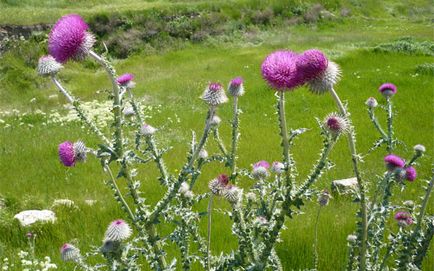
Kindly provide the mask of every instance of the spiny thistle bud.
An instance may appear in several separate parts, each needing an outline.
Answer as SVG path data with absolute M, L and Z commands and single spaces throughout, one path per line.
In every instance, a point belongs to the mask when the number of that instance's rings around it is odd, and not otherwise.
M 300 86 L 304 83 L 301 74 L 297 70 L 296 64 L 298 56 L 295 52 L 289 51 L 275 51 L 267 56 L 263 62 L 261 66 L 261 71 L 263 77 L 272 88 L 279 91 L 289 91 L 294 89 Z
M 95 41 L 94 36 L 88 32 L 88 26 L 80 16 L 75 14 L 69 14 L 59 19 L 50 32 L 48 42 L 48 49 L 50 54 L 60 63 L 64 63 L 71 59 L 80 60 L 84 59 L 89 53 Z
M 221 122 L 221 118 L 216 115 L 214 115 L 210 122 L 210 125 L 213 127 L 217 127 Z
M 413 219 L 410 213 L 406 212 L 397 212 L 394 217 L 396 221 L 397 221 L 399 226 L 404 227 L 408 226 L 412 224 L 413 224 Z
M 385 98 L 389 98 L 396 94 L 397 90 L 397 88 L 394 84 L 390 83 L 385 83 L 381 85 L 378 90 Z
M 63 65 L 56 61 L 51 55 L 46 55 L 48 56 L 43 56 L 39 58 L 37 70 L 39 74 L 40 75 L 44 76 L 53 75 L 57 74 L 63 67 Z
M 323 124 L 324 128 L 331 134 L 334 136 L 337 136 L 344 133 L 348 132 L 349 128 L 349 123 L 346 118 L 337 113 L 331 113 L 324 119 Z
M 135 87 L 135 82 L 131 80 L 135 79 L 134 78 L 134 75 L 129 73 L 127 73 L 120 76 L 116 79 L 116 82 L 121 86 L 131 89 Z
M 73 143 L 69 141 L 64 141 L 66 142 L 61 143 L 58 148 L 59 158 L 60 160 L 65 166 L 69 167 L 73 166 L 78 162 L 82 162 L 86 160 L 87 152 L 88 151 L 86 147 L 82 141 L 78 141 L 74 143 Z
M 220 174 L 218 177 L 210 181 L 208 186 L 212 193 L 216 195 L 220 195 L 222 194 L 222 190 L 227 186 L 229 181 L 229 177 L 228 176 L 224 174 Z
M 329 201 L 331 197 L 331 195 L 327 189 L 324 189 L 321 193 L 318 198 L 318 202 L 320 206 L 324 206 L 328 205 Z
M 61 257 L 63 261 L 67 262 L 72 261 L 72 262 L 76 262 L 80 261 L 81 257 L 80 250 L 74 246 L 68 243 L 65 243 L 60 249 Z
M 199 155 L 200 160 L 201 159 L 205 159 L 208 158 L 208 153 L 205 149 L 201 149 L 201 150 L 198 155 Z
M 276 162 L 273 162 L 271 167 L 271 171 L 277 174 L 280 174 L 284 172 L 285 167 L 283 163 L 275 161 Z
M 242 198 L 243 190 L 237 187 L 232 185 L 229 185 L 223 189 L 222 193 L 224 198 L 230 203 L 234 205 L 238 204 Z
M 123 113 L 125 117 L 130 117 L 136 114 L 135 113 L 135 112 L 133 108 L 131 107 L 126 107 L 123 109 Z
M 254 179 L 261 180 L 266 179 L 270 174 L 268 170 L 270 167 L 269 163 L 266 161 L 263 160 L 258 162 L 253 165 L 252 175 Z
M 386 164 L 386 168 L 390 171 L 392 171 L 396 169 L 396 168 L 400 168 L 404 167 L 405 163 L 403 159 L 398 156 L 393 154 L 388 154 L 390 155 L 385 156 L 384 160 Z
M 201 98 L 209 105 L 212 106 L 216 106 L 227 102 L 229 100 L 228 99 L 222 86 L 220 83 L 210 83 L 203 93 Z
M 104 240 L 104 242 L 109 241 L 123 241 L 127 239 L 131 236 L 132 232 L 131 228 L 130 227 L 124 220 L 120 219 L 113 221 L 108 227 L 105 233 Z
M 350 243 L 355 243 L 357 241 L 357 237 L 358 236 L 354 235 L 351 234 L 347 236 L 347 241 Z
M 230 81 L 228 88 L 228 92 L 233 96 L 237 96 L 236 97 L 244 95 L 245 91 L 244 92 L 243 80 L 241 77 L 237 77 Z
M 365 104 L 370 108 L 374 108 L 378 106 L 378 104 L 377 100 L 373 97 L 369 97 L 366 101 Z
M 315 94 L 323 94 L 332 89 L 336 83 L 340 80 L 341 74 L 339 66 L 336 63 L 329 61 L 327 67 L 327 68 L 322 74 L 308 82 L 308 87 L 311 92 Z
M 153 134 L 158 130 L 150 125 L 146 124 L 145 124 L 141 127 L 140 131 L 142 135 L 147 136 L 153 135 Z
M 424 145 L 418 144 L 413 147 L 413 148 L 416 154 L 421 155 L 426 151 L 426 149 Z

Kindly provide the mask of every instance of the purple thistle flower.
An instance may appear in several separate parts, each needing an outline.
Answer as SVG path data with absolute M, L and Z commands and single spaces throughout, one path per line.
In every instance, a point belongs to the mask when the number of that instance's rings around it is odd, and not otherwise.
M 59 19 L 52 29 L 49 35 L 48 46 L 49 53 L 60 63 L 64 63 L 71 59 L 81 59 L 86 56 L 93 45 L 95 41 L 94 37 L 88 32 L 88 26 L 80 16 L 76 14 L 69 14 Z
M 291 51 L 275 51 L 266 57 L 261 66 L 262 76 L 268 83 L 271 87 L 279 91 L 283 91 L 290 90 L 302 85 L 304 81 L 301 74 L 297 69 L 297 61 L 298 55 Z
M 65 243 L 60 249 L 61 256 L 62 260 L 66 262 L 71 261 L 76 262 L 80 261 L 81 256 L 80 254 L 80 250 L 74 246 L 68 243 Z
M 397 88 L 394 84 L 390 83 L 385 83 L 381 85 L 378 90 L 379 90 L 380 93 L 387 98 L 392 96 L 397 93 Z
M 217 195 L 221 195 L 223 191 L 228 185 L 229 181 L 229 177 L 228 176 L 224 174 L 220 174 L 217 178 L 215 178 L 209 182 L 209 188 L 212 192 L 213 194 Z
M 323 122 L 323 125 L 326 130 L 334 136 L 337 136 L 343 133 L 346 133 L 349 129 L 349 123 L 347 119 L 341 116 L 337 113 L 330 113 L 325 119 Z
M 417 175 L 415 168 L 411 166 L 410 166 L 405 169 L 406 173 L 406 179 L 411 182 L 415 180 Z
M 300 72 L 303 78 L 304 82 L 311 80 L 319 76 L 324 73 L 328 65 L 328 61 L 324 54 L 320 51 L 316 49 L 311 49 L 306 51 L 298 57 L 296 66 L 298 71 Z
M 270 165 L 267 161 L 261 160 L 253 165 L 252 175 L 253 177 L 254 178 L 258 180 L 265 179 L 268 177 L 269 177 L 270 173 L 268 171 L 269 167 L 270 169 Z
M 133 88 L 135 85 L 135 84 L 132 80 L 134 79 L 134 75 L 129 73 L 125 73 L 117 78 L 116 80 L 119 85 L 124 86 L 129 88 Z
M 242 96 L 244 93 L 243 81 L 242 77 L 236 77 L 230 81 L 228 88 L 228 92 L 233 96 Z
M 412 224 L 413 224 L 413 219 L 411 214 L 407 212 L 397 212 L 394 217 L 396 221 L 397 221 L 399 226 L 408 226 Z
M 386 165 L 389 170 L 393 170 L 398 167 L 399 168 L 400 168 L 404 167 L 405 163 L 403 159 L 396 155 L 392 154 L 385 156 L 384 160 L 386 163 Z
M 228 101 L 228 98 L 221 84 L 219 83 L 210 83 L 203 93 L 201 97 L 208 105 L 215 106 L 219 105 Z
M 70 167 L 75 166 L 75 163 L 79 161 L 85 161 L 86 157 L 87 149 L 83 142 L 79 141 L 73 143 L 69 141 L 64 141 L 66 142 L 60 143 L 58 149 L 59 157 L 61 161 L 65 166 Z
M 267 169 L 270 168 L 270 164 L 266 161 L 264 160 L 262 160 L 258 162 L 253 165 L 253 169 L 254 168 L 262 167 Z

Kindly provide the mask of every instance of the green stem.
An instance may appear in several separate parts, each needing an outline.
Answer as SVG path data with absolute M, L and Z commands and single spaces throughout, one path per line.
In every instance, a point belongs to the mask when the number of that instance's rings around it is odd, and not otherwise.
M 367 205 L 365 195 L 366 194 L 365 189 L 364 183 L 361 177 L 359 169 L 358 160 L 358 156 L 356 151 L 355 138 L 355 133 L 354 128 L 351 123 L 350 117 L 347 111 L 341 101 L 339 97 L 333 88 L 331 88 L 330 93 L 334 100 L 341 113 L 345 116 L 350 123 L 350 130 L 348 134 L 348 139 L 349 147 L 351 154 L 353 169 L 354 173 L 356 177 L 360 194 L 360 204 L 361 210 L 360 210 L 362 222 L 361 225 L 361 234 L 360 238 L 361 242 L 359 262 L 359 270 L 362 271 L 366 270 L 366 260 L 367 240 L 368 236 L 367 227 L 368 223 L 367 216 Z
M 322 207 L 321 205 L 318 210 L 315 222 L 315 228 L 314 245 L 314 270 L 318 270 L 319 257 L 318 250 L 318 226 L 319 222 L 320 214 Z
M 368 110 L 369 116 L 375 127 L 379 132 L 384 140 L 388 140 L 388 136 L 384 131 L 379 123 L 377 118 L 376 117 L 374 113 L 374 109 L 373 108 L 369 108 Z
M 391 98 L 389 97 L 386 99 L 387 103 L 387 150 L 389 154 L 392 153 L 393 149 L 393 129 L 392 124 L 393 118 L 392 109 L 392 105 Z
M 211 238 L 212 212 L 212 207 L 213 199 L 214 195 L 211 193 L 209 200 L 207 211 L 208 211 L 208 216 L 207 235 L 208 240 L 207 245 L 207 262 L 206 260 L 207 265 L 207 269 L 208 271 L 211 270 L 210 262 L 211 254 L 210 250 L 211 242 Z
M 291 161 L 289 151 L 289 144 L 287 128 L 285 112 L 285 96 L 284 98 L 285 92 L 283 91 L 279 91 L 278 107 L 279 119 L 280 132 L 282 139 L 282 143 L 283 157 L 285 168 L 286 185 L 287 191 L 286 190 L 287 197 L 286 201 L 291 200 L 289 199 L 292 188 L 292 183 L 290 173 Z
M 217 142 L 219 148 L 222 153 L 225 157 L 228 157 L 228 155 L 226 147 L 225 147 L 223 142 L 220 137 L 218 127 L 217 127 L 213 129 L 214 135 L 214 137 Z
M 233 111 L 232 132 L 232 138 L 231 155 L 230 159 L 231 163 L 231 180 L 235 183 L 236 176 L 237 174 L 236 161 L 237 145 L 239 137 L 239 131 L 238 133 L 239 125 L 239 118 L 238 101 L 238 97 L 234 95 L 233 106 Z

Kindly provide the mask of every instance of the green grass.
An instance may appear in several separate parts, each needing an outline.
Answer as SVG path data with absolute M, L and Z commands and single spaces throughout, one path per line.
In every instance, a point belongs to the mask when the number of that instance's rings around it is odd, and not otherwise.
M 208 81 L 227 82 L 236 75 L 244 76 L 247 94 L 239 101 L 243 112 L 241 119 L 240 166 L 247 168 L 257 160 L 281 160 L 276 116 L 274 115 L 275 97 L 260 77 L 260 64 L 266 55 L 277 48 L 289 48 L 300 51 L 313 47 L 325 50 L 342 68 L 343 78 L 336 89 L 348 104 L 356 127 L 358 150 L 364 154 L 378 137 L 369 121 L 364 103 L 367 97 L 373 96 L 385 104 L 376 89 L 382 82 L 394 82 L 398 87 L 398 94 L 393 98 L 397 113 L 395 124 L 398 138 L 407 143 L 407 148 L 400 146 L 396 152 L 406 158 L 411 155 L 413 144 L 424 144 L 428 151 L 417 167 L 419 175 L 418 180 L 408 186 L 403 193 L 396 191 L 395 201 L 418 198 L 422 192 L 421 179 L 430 178 L 430 168 L 434 152 L 432 109 L 434 78 L 429 73 L 415 75 L 417 66 L 433 61 L 429 56 L 394 53 L 375 53 L 370 48 L 381 42 L 391 41 L 406 32 L 422 41 L 433 33 L 429 25 L 387 20 L 367 20 L 317 26 L 293 26 L 289 31 L 273 30 L 258 33 L 253 43 L 247 36 L 229 37 L 229 41 L 211 40 L 205 45 L 186 45 L 184 49 L 157 55 L 137 54 L 125 60 L 115 62 L 118 73 L 131 72 L 136 75 L 137 88 L 133 91 L 149 105 L 162 105 L 161 112 L 154 112 L 148 121 L 151 125 L 161 128 L 157 136 L 164 146 L 173 145 L 174 149 L 164 156 L 171 171 L 183 164 L 192 130 L 200 133 L 207 108 L 198 98 Z M 0 257 L 13 258 L 17 250 L 26 246 L 25 234 L 29 229 L 20 226 L 11 216 L 24 209 L 49 208 L 55 198 L 68 198 L 74 200 L 80 208 L 74 211 L 64 209 L 58 210 L 59 220 L 55 225 L 37 225 L 29 228 L 38 234 L 37 251 L 39 256 L 50 255 L 59 266 L 59 270 L 71 270 L 72 266 L 61 263 L 57 250 L 63 242 L 75 240 L 83 251 L 100 244 L 105 228 L 111 220 L 125 216 L 113 199 L 110 191 L 104 184 L 105 176 L 96 159 L 67 170 L 57 160 L 57 146 L 61 141 L 82 139 L 91 147 L 99 142 L 78 124 L 56 125 L 43 125 L 45 119 L 31 115 L 20 118 L 2 117 L 11 127 L 3 128 L 5 124 L 0 124 L 0 195 L 6 199 L 7 208 L 0 211 Z M 0 61 L 4 74 L 0 79 L 0 111 L 16 108 L 25 111 L 61 108 L 65 102 L 62 97 L 57 101 L 49 100 L 48 96 L 55 93 L 55 89 L 47 79 L 38 78 L 33 73 L 35 63 L 24 63 L 16 53 L 7 53 Z M 308 127 L 310 131 L 297 140 L 294 153 L 300 173 L 299 182 L 308 174 L 311 164 L 317 159 L 321 141 L 315 117 L 321 118 L 336 109 L 330 96 L 316 96 L 301 88 L 287 95 L 287 115 L 290 128 Z M 357 205 L 345 197 L 337 197 L 322 211 L 319 232 L 320 270 L 343 270 L 347 253 L 345 237 L 354 230 Z M 317 211 L 316 203 L 307 203 L 302 213 L 287 221 L 278 250 L 286 270 L 298 270 L 312 267 L 314 218 Z M 61 76 L 67 87 L 83 100 L 104 99 L 106 95 L 95 91 L 110 88 L 103 71 L 86 62 L 85 67 L 77 63 L 67 64 Z M 333 151 L 331 158 L 336 165 L 315 184 L 318 189 L 329 187 L 332 180 L 352 176 L 346 140 L 342 138 Z M 213 228 L 212 252 L 229 251 L 237 245 L 230 232 L 230 220 L 216 211 Z M 151 164 L 139 169 L 139 176 L 145 194 L 150 203 L 155 202 L 163 192 L 158 183 L 156 168 Z M 377 181 L 373 174 L 381 174 L 384 170 L 382 159 L 385 151 L 381 149 L 366 157 L 362 167 L 368 184 L 371 188 Z M 206 192 L 208 181 L 224 169 L 216 164 L 204 169 L 195 192 Z M 231 110 L 229 103 L 218 110 L 223 120 L 221 132 L 227 144 L 229 139 Z M 432 248 L 425 262 L 425 270 L 434 265 L 434 253 Z M 93 208 L 84 204 L 85 199 L 95 199 L 99 202 Z M 215 208 L 230 207 L 222 200 L 216 200 Z M 209 152 L 216 151 L 216 146 L 211 141 L 207 148 Z M 243 179 L 242 186 L 249 187 L 253 182 Z M 203 203 L 197 208 L 204 211 L 207 204 Z M 29 101 L 34 97 L 38 98 L 36 105 Z M 432 197 L 429 212 L 434 213 Z M 177 115 L 182 122 L 171 122 Z M 172 256 L 177 254 L 171 249 Z

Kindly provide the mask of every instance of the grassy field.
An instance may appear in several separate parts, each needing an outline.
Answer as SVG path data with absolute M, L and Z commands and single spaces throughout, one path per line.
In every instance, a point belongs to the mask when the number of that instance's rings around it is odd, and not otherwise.
M 318 26 L 303 25 L 257 32 L 254 38 L 248 35 L 232 36 L 227 39 L 215 38 L 198 45 L 186 44 L 183 49 L 156 55 L 136 54 L 124 60 L 114 61 L 118 73 L 131 72 L 136 75 L 136 95 L 143 99 L 143 104 L 152 107 L 147 120 L 151 125 L 160 128 L 157 136 L 163 146 L 175 146 L 165 157 L 171 171 L 183 164 L 192 130 L 200 133 L 206 108 L 198 98 L 209 81 L 219 81 L 225 84 L 234 77 L 240 75 L 244 78 L 247 94 L 239 101 L 242 109 L 241 124 L 240 166 L 247 168 L 258 160 L 281 160 L 276 117 L 274 113 L 275 97 L 260 77 L 260 64 L 267 54 L 278 48 L 288 48 L 299 51 L 314 47 L 323 50 L 342 67 L 343 78 L 336 89 L 348 104 L 356 127 L 358 148 L 364 154 L 379 136 L 374 133 L 364 105 L 365 98 L 372 96 L 384 103 L 377 90 L 378 86 L 385 82 L 392 82 L 398 86 L 398 94 L 394 98 L 397 114 L 395 125 L 398 138 L 408 145 L 398 147 L 397 154 L 409 158 L 414 144 L 424 144 L 428 151 L 417 167 L 420 180 L 430 178 L 430 169 L 434 152 L 432 107 L 434 76 L 415 72 L 418 65 L 432 62 L 432 55 L 375 52 L 371 49 L 379 43 L 392 41 L 403 36 L 411 36 L 420 41 L 433 41 L 432 27 L 428 24 L 390 19 L 363 20 L 359 18 L 341 23 L 328 23 Z M 37 225 L 29 228 L 37 234 L 37 252 L 39 256 L 49 255 L 59 266 L 59 270 L 71 270 L 72 266 L 61 263 L 58 249 L 65 241 L 74 242 L 84 251 L 100 244 L 107 224 L 115 218 L 125 217 L 104 182 L 105 175 L 95 159 L 67 170 L 58 162 L 57 145 L 64 140 L 83 140 L 91 147 L 99 142 L 77 123 L 49 124 L 49 118 L 35 113 L 37 109 L 47 113 L 65 104 L 64 98 L 48 98 L 56 91 L 51 83 L 33 73 L 35 63 L 26 63 L 17 57 L 20 51 L 7 53 L 0 58 L 0 66 L 5 72 L 0 79 L 0 109 L 4 123 L 0 123 L 0 196 L 5 199 L 6 207 L 0 209 L 0 257 L 14 258 L 18 249 L 26 246 L 25 234 L 30 229 L 22 227 L 11 218 L 17 212 L 27 209 L 50 208 L 54 199 L 67 198 L 75 201 L 79 209 L 57 208 L 58 220 L 55 224 Z M 311 165 L 317 158 L 321 142 L 315 117 L 322 118 L 329 113 L 336 110 L 330 96 L 315 96 L 302 87 L 287 96 L 287 114 L 290 128 L 308 127 L 312 129 L 298 140 L 294 150 L 300 175 L 299 182 L 308 174 Z M 354 230 L 356 205 L 349 198 L 337 197 L 321 213 L 319 236 L 320 270 L 341 270 L 345 267 L 346 249 L 346 236 Z M 287 221 L 278 250 L 286 270 L 299 270 L 312 268 L 314 220 L 318 208 L 315 203 L 309 203 L 302 209 L 303 213 Z M 84 100 L 104 100 L 109 85 L 102 70 L 86 60 L 85 65 L 70 62 L 60 76 L 72 92 Z M 329 187 L 332 180 L 352 176 L 347 143 L 341 138 L 330 157 L 336 166 L 321 178 L 315 188 Z M 222 222 L 213 225 L 213 252 L 228 251 L 237 245 L 231 234 L 229 219 L 216 211 L 214 220 Z M 157 171 L 152 164 L 139 170 L 145 193 L 150 202 L 155 202 L 163 192 L 156 179 Z M 363 165 L 364 175 L 371 187 L 377 180 L 374 175 L 383 172 L 384 149 L 380 149 L 366 157 Z M 394 200 L 399 202 L 420 197 L 423 189 L 420 181 L 416 181 L 403 192 L 397 192 Z M 196 187 L 197 193 L 206 191 L 208 181 L 224 169 L 213 165 L 205 170 Z M 224 120 L 221 131 L 225 141 L 229 142 L 231 108 L 228 103 L 217 112 Z M 424 266 L 424 271 L 434 264 L 434 252 L 432 248 Z M 228 204 L 222 200 L 216 202 L 216 208 L 228 208 Z M 92 208 L 85 204 L 86 199 L 98 200 Z M 209 152 L 216 151 L 216 146 L 211 141 L 207 148 Z M 127 7 L 142 6 L 137 0 Z M 247 188 L 252 182 L 247 180 L 241 184 Z M 149 2 L 149 6 L 164 4 L 160 2 Z M 429 205 L 429 212 L 434 213 L 433 203 Z M 8 4 L 9 10 L 21 7 Z M 14 109 L 21 112 L 7 116 Z M 205 211 L 205 203 L 197 208 Z M 27 20 L 39 20 L 38 15 Z M 2 11 L 0 21 L 6 20 Z M 55 21 L 48 16 L 47 21 Z

